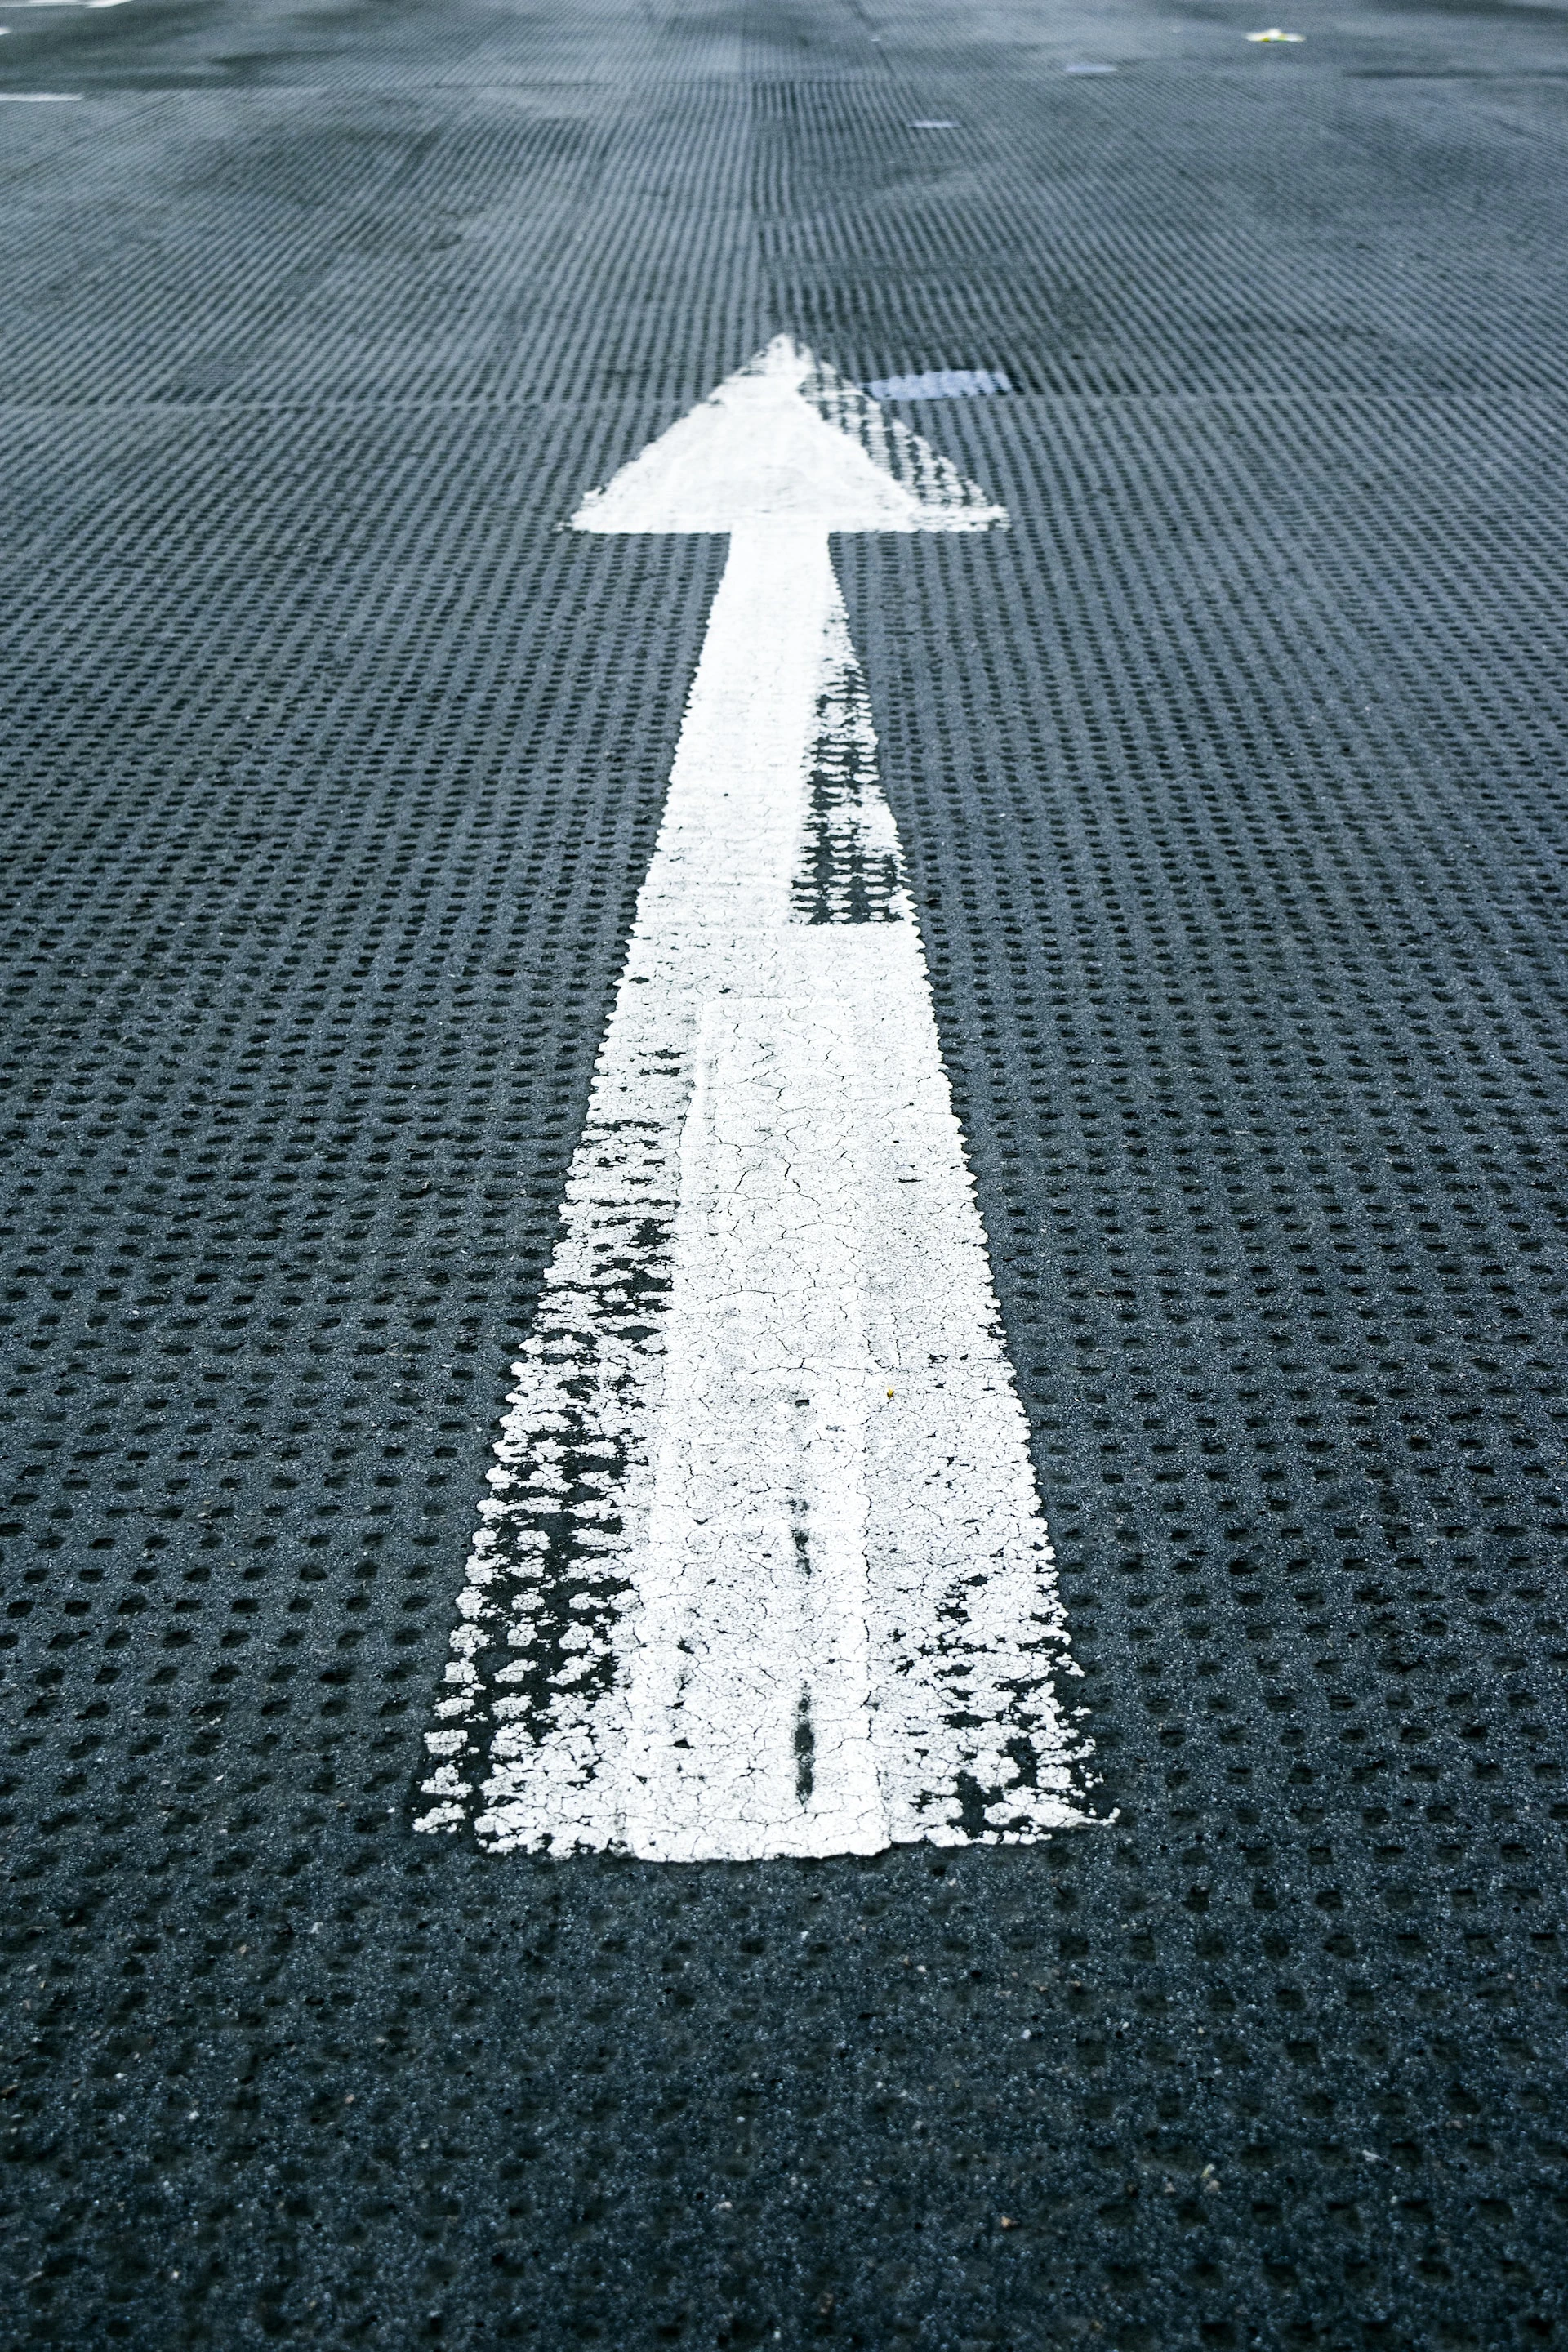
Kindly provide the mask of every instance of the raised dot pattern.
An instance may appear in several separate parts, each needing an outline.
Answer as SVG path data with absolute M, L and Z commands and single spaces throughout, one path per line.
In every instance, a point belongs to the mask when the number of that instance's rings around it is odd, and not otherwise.
M 7 2002 L 1 2189 L 17 2343 L 809 2342 L 1465 2347 L 1552 2340 L 1563 2233 L 1562 1061 L 1561 155 L 1535 22 L 1377 16 L 1271 56 L 1208 20 L 1133 9 L 1061 29 L 1064 56 L 1117 54 L 1117 75 L 1068 79 L 1021 15 L 619 12 L 250 12 L 246 53 L 200 18 L 41 11 L 34 62 L 91 108 L 6 107 L 7 162 L 5 952 L 14 1076 L 5 1133 Z M 557 534 L 574 500 L 778 331 L 862 382 L 964 364 L 1005 369 L 1009 397 L 909 406 L 910 420 L 1013 516 L 1009 534 L 837 550 L 973 1164 L 1116 1826 L 1044 1849 L 725 1872 L 498 1864 L 411 1834 L 423 1727 L 510 1359 L 526 1332 L 723 549 Z

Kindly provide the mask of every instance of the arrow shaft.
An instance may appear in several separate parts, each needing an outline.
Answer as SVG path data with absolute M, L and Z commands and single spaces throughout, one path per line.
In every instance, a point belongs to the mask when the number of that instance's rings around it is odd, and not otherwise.
M 905 898 L 896 832 L 877 781 L 870 717 L 822 529 L 774 526 L 735 534 L 697 672 L 536 1330 L 523 1360 L 464 1601 L 427 1825 L 449 1826 L 469 1810 L 497 1844 L 619 1846 L 658 1860 L 872 1851 L 895 1839 L 1034 1836 L 1075 1815 L 1068 1783 L 1073 1744 L 1053 1695 L 1064 1637 L 1023 1421 L 1005 1356 L 984 1241 L 942 1067 L 920 940 Z
M 802 853 L 802 794 L 823 692 L 823 646 L 840 603 L 825 531 L 811 524 L 734 534 L 689 698 L 658 853 L 643 901 L 649 982 L 698 998 L 690 1102 L 681 1135 L 663 1381 L 647 1536 L 629 1641 L 625 1843 L 650 1859 L 879 1849 L 888 1842 L 871 1738 L 863 1423 L 870 1378 L 852 1127 L 855 1057 L 852 1009 L 821 953 L 825 929 L 789 920 Z

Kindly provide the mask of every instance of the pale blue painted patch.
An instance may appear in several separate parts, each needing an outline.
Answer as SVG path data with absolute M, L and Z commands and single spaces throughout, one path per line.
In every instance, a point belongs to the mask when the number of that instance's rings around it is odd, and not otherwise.
M 863 388 L 873 398 L 904 400 L 969 397 L 1010 392 L 1013 388 L 1005 371 L 949 369 L 870 381 Z

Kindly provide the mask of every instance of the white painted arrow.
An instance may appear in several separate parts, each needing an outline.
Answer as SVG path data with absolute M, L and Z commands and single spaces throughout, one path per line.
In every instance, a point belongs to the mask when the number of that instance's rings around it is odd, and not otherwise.
M 462 1599 L 421 1828 L 475 1828 L 495 1848 L 609 1849 L 667 1861 L 872 1852 L 894 1841 L 1024 1841 L 1082 1819 L 1071 1771 L 1083 1752 L 1056 1691 L 1072 1667 L 977 1208 L 947 1084 L 894 821 L 879 785 L 869 705 L 828 551 L 830 530 L 982 530 L 1006 519 L 930 446 L 783 338 L 583 502 L 574 525 L 595 533 L 727 531 L 731 545 L 699 665 L 534 1331 L 521 1361 Z

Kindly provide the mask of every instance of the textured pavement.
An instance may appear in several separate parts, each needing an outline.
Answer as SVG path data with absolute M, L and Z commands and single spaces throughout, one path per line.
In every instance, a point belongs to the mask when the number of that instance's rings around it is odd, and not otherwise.
M 840 2346 L 915 2352 L 1550 2347 L 1568 2327 L 1563 1244 L 1567 38 L 1552 7 L 1290 5 L 1284 47 L 1240 4 L 714 5 L 131 0 L 114 9 L 0 7 L 0 88 L 72 102 L 1 104 L 0 544 L 6 982 L 5 1679 L 8 1798 L 0 2345 L 36 2347 Z M 1013 516 L 984 539 L 847 539 L 836 551 L 898 816 L 1089 1706 L 1103 1826 L 1036 1847 L 699 1867 L 497 1856 L 412 1832 L 426 1725 L 512 1357 L 528 1329 L 724 545 L 563 533 L 577 499 L 778 332 L 862 383 L 947 369 L 1005 371 L 1011 393 L 893 405 Z

